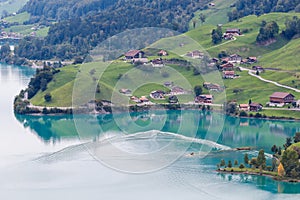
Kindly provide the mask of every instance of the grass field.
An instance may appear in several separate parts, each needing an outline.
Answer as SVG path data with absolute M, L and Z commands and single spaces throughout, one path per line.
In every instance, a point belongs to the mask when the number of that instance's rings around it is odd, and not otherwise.
M 0 13 L 1 13 L 5 10 L 9 13 L 13 13 L 18 11 L 28 0 L 7 0 L 7 1 L 0 3 Z
M 10 23 L 12 23 L 16 22 L 20 24 L 24 24 L 22 23 L 28 20 L 29 20 L 30 16 L 30 14 L 26 12 L 24 12 L 19 14 L 18 14 L 14 16 L 9 16 L 11 17 L 4 18 L 4 20 Z
M 287 110 L 265 110 L 264 108 L 264 110 L 260 112 L 260 114 L 264 114 L 269 117 L 280 117 L 299 119 L 298 120 L 300 119 L 300 113 L 299 111 Z M 256 114 L 254 113 L 253 113 L 254 115 Z
M 227 12 L 228 13 L 233 8 L 230 8 L 230 5 L 236 2 L 236 0 L 225 0 L 227 1 L 221 0 L 216 0 L 214 1 L 215 5 L 214 7 L 210 6 L 209 7 L 207 10 L 199 11 L 198 10 L 195 14 L 195 16 L 190 22 L 190 29 L 193 29 L 193 22 L 194 20 L 198 23 L 196 23 L 196 27 L 207 24 L 215 25 L 220 24 L 224 24 L 228 22 Z M 201 13 L 205 15 L 206 17 L 206 19 L 204 23 L 202 25 L 198 15 L 202 14 Z

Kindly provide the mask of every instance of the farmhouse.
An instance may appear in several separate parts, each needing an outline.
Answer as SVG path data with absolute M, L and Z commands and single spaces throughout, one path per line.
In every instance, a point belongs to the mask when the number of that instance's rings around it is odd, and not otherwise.
M 175 87 L 172 87 L 170 94 L 173 95 L 177 95 L 186 94 L 186 91 L 182 88 L 178 86 L 173 86 Z
M 241 33 L 240 29 L 236 28 L 231 28 L 233 29 L 227 29 L 225 33 L 226 34 L 231 34 L 235 36 L 237 36 L 241 35 Z
M 253 66 L 252 69 L 253 70 L 261 72 L 264 72 L 264 68 L 260 66 Z
M 128 89 L 123 88 L 118 91 L 121 93 L 127 95 L 131 94 L 132 91 Z
M 164 63 L 162 59 L 160 58 L 158 59 L 152 60 L 151 64 L 152 64 L 153 67 L 163 67 L 164 65 Z
M 156 90 L 158 91 L 153 91 L 150 93 L 150 97 L 154 99 L 165 99 L 165 92 L 160 90 Z
M 197 59 L 201 59 L 202 57 L 203 59 L 204 53 L 198 50 L 193 50 L 195 51 L 189 52 L 187 53 L 186 56 L 191 57 Z
M 213 96 L 208 94 L 204 94 L 202 95 L 196 96 L 195 99 L 195 103 L 200 103 L 211 104 L 213 100 Z
M 224 71 L 232 71 L 234 67 L 235 66 L 231 63 L 226 63 L 220 66 L 220 68 Z
M 222 91 L 222 89 L 220 85 L 219 84 L 215 84 L 207 82 L 204 82 L 203 85 L 203 87 L 209 90 L 216 91 Z
M 227 62 L 234 63 L 240 63 L 242 61 L 242 57 L 240 55 L 236 54 L 233 54 L 229 56 L 229 61 Z
M 158 56 L 167 56 L 168 55 L 167 51 L 163 50 L 161 50 L 158 52 Z
M 147 97 L 143 96 L 141 96 L 139 100 L 144 103 L 145 102 L 149 102 L 149 99 Z
M 263 106 L 262 104 L 258 103 L 252 103 L 248 106 L 250 107 L 250 111 L 257 112 L 262 110 Z
M 282 103 L 286 104 L 287 103 L 291 103 L 295 101 L 294 97 L 296 97 L 293 94 L 284 92 L 274 92 L 270 97 L 270 102 L 273 103 L 278 103 L 278 104 Z
M 126 53 L 125 54 L 125 59 L 127 60 L 131 60 L 135 59 L 144 58 L 144 54 L 145 54 L 143 51 L 139 50 L 131 50 Z
M 235 78 L 235 72 L 233 71 L 223 71 L 223 78 L 226 79 L 231 79 Z
M 239 106 L 239 110 L 242 111 L 249 111 L 250 107 L 249 108 L 249 104 L 240 104 Z

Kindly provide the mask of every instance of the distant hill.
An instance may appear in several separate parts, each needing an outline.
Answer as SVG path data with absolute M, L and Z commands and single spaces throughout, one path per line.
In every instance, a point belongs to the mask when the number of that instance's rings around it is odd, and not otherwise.
M 21 11 L 26 11 L 32 15 L 31 20 L 27 23 L 32 23 L 38 21 L 42 22 L 46 20 L 55 20 L 59 21 L 50 27 L 47 38 L 41 40 L 32 38 L 27 38 L 21 42 L 17 52 L 18 56 L 30 59 L 48 59 L 52 58 L 67 59 L 73 58 L 76 56 L 84 56 L 91 49 L 107 38 L 128 29 L 132 29 L 144 27 L 158 27 L 167 28 L 181 32 L 187 32 L 190 20 L 194 16 L 194 12 L 207 6 L 208 0 L 198 0 L 194 1 L 178 0 L 170 0 L 166 1 L 156 0 L 119 0 L 115 1 L 105 0 L 90 0 L 86 1 L 74 0 L 67 1 L 63 0 L 58 1 L 54 0 L 30 0 Z M 33 52 L 27 51 L 29 49 L 35 50 Z M 96 4 L 100 4 L 100 7 L 94 6 Z M 64 4 L 61 2 L 69 2 Z

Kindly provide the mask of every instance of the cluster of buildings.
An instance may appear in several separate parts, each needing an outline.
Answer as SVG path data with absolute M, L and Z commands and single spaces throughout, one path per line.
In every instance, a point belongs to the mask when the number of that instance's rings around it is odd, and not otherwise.
M 168 54 L 168 52 L 164 50 L 159 50 L 161 51 L 157 52 L 157 56 L 161 56 L 158 58 L 154 59 L 149 61 L 149 60 L 146 56 L 144 51 L 140 50 L 130 50 L 124 54 L 124 60 L 127 62 L 133 63 L 134 64 L 138 62 L 138 63 L 145 64 L 150 64 L 154 67 L 164 67 L 164 60 L 160 57 L 164 56 L 167 56 Z
M 274 92 L 273 94 L 269 96 L 269 102 L 266 104 L 269 106 L 276 106 L 281 107 L 287 104 L 289 104 L 295 102 L 295 97 L 293 94 L 284 92 Z M 257 112 L 262 110 L 263 106 L 261 103 L 253 103 L 255 102 L 248 104 L 240 104 L 239 106 L 239 110 L 242 111 L 250 111 Z
M 0 33 L 0 40 L 8 39 L 19 40 L 23 37 L 20 33 L 11 32 L 7 32 L 3 31 Z

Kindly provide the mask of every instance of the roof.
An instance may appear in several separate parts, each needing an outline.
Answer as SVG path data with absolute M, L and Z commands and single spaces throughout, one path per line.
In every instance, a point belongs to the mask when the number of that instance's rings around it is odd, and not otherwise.
M 250 107 L 255 107 L 262 106 L 262 104 L 258 103 L 252 103 L 251 102 Z
M 241 30 L 237 28 L 232 28 L 230 29 L 226 29 L 226 32 L 239 32 Z
M 132 50 L 128 51 L 126 54 L 125 52 L 125 56 L 132 56 L 132 57 L 140 53 L 142 51 L 138 50 Z
M 249 105 L 247 104 L 240 104 L 239 106 L 240 108 L 244 108 L 247 107 L 248 109 Z
M 293 97 L 295 96 L 290 93 L 282 92 L 275 92 L 269 97 L 272 98 L 284 98 L 288 96 L 288 95 L 292 95 Z
M 212 99 L 214 97 L 212 95 L 206 94 L 202 94 L 204 95 L 199 95 L 199 97 L 208 99 Z
M 234 75 L 236 73 L 233 71 L 224 71 L 224 73 L 223 71 L 224 75 Z

